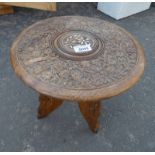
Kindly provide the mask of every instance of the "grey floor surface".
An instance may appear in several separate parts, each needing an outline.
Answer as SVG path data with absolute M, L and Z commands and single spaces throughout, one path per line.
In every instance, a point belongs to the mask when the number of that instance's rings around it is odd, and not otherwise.
M 22 8 L 15 8 L 15 14 L 0 16 L 0 151 L 155 151 L 155 66 L 155 7 L 143 12 L 118 21 L 112 19 L 99 11 L 97 11 L 95 3 L 58 3 L 58 11 L 55 13 L 44 11 Z M 142 44 L 144 46 L 147 64 L 144 75 L 138 84 L 127 92 L 121 95 L 108 100 L 104 101 L 102 110 L 101 121 L 102 126 L 98 133 L 99 134 L 92 134 L 88 128 L 86 123 L 79 111 L 77 104 L 68 101 L 56 111 L 48 117 L 39 121 L 36 116 L 38 103 L 38 94 L 23 83 L 14 73 L 10 64 L 9 57 L 9 51 L 11 44 L 21 30 L 39 20 L 55 16 L 60 16 L 64 15 L 76 15 L 87 16 L 104 19 L 115 23 L 123 27 L 133 34 Z

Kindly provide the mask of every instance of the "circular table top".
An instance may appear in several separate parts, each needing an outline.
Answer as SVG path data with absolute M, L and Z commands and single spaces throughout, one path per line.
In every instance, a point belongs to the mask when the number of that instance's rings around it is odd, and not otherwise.
M 133 86 L 138 81 L 144 70 L 145 61 L 143 49 L 130 33 L 129 33 L 122 28 L 106 21 L 98 19 L 78 16 L 64 16 L 60 17 L 55 17 L 40 21 L 25 29 L 17 38 L 14 42 L 11 48 L 11 62 L 15 71 L 19 77 L 23 79 L 27 84 L 40 93 L 62 99 L 77 100 L 98 100 L 117 95 Z

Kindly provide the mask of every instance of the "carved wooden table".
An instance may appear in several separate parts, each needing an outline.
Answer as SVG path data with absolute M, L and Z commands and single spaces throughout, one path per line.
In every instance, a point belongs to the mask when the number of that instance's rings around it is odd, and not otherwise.
M 133 86 L 139 79 L 143 73 L 145 63 L 143 49 L 130 33 L 129 33 L 120 27 L 103 20 L 85 17 L 75 16 L 65 16 L 63 17 L 55 17 L 38 22 L 29 27 L 20 34 L 12 45 L 11 52 L 11 62 L 16 73 L 27 84 L 41 94 L 39 98 L 40 104 L 38 112 L 38 117 L 40 118 L 44 117 L 57 108 L 63 103 L 63 100 L 69 100 L 78 101 L 79 107 L 90 128 L 95 133 L 99 127 L 99 123 L 98 119 L 100 114 L 100 100 L 109 98 L 123 92 Z

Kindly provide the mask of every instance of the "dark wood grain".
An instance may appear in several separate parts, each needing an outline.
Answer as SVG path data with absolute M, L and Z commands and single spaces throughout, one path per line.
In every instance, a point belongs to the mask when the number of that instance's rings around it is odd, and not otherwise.
M 40 93 L 39 99 L 40 105 L 38 109 L 38 118 L 42 118 L 47 116 L 56 109 L 63 103 L 63 101 L 59 99 L 53 98 L 52 97 L 41 94 Z
M 0 15 L 10 14 L 14 13 L 14 10 L 12 6 L 8 6 L 2 5 L 0 2 Z
M 79 106 L 80 110 L 87 122 L 89 127 L 93 132 L 97 133 L 98 130 L 100 126 L 99 119 L 101 107 L 101 105 L 99 101 L 94 101 L 96 102 L 79 102 Z

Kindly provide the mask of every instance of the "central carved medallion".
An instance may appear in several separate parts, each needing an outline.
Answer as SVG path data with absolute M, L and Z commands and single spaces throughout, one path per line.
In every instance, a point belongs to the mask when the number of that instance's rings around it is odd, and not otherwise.
M 55 51 L 62 56 L 63 56 L 66 58 L 68 58 L 74 60 L 84 60 L 89 59 L 95 57 L 101 52 L 103 52 L 104 45 L 103 44 L 103 43 L 99 37 L 89 32 L 84 31 L 80 30 L 71 30 L 73 31 L 68 31 L 60 34 L 54 41 L 54 43 Z

